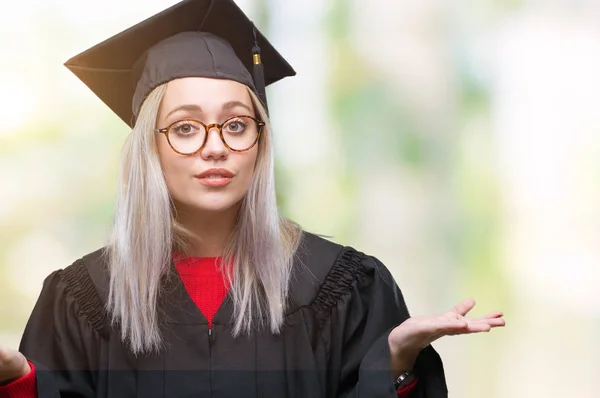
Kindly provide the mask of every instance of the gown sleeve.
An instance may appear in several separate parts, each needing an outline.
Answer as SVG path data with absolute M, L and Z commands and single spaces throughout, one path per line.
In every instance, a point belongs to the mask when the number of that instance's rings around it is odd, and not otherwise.
M 393 377 L 390 367 L 390 352 L 388 342 L 388 335 L 392 329 L 410 317 L 401 292 L 388 269 L 377 259 L 352 250 L 344 250 L 337 260 L 321 288 L 319 308 L 328 318 L 323 320 L 323 337 L 328 346 L 329 396 L 340 398 L 389 398 L 398 397 L 393 385 Z M 420 352 L 414 369 L 419 381 L 416 387 L 410 394 L 410 398 L 447 398 L 447 389 L 442 361 L 433 347 L 429 346 Z
M 40 295 L 26 326 L 19 349 L 29 361 L 35 364 L 38 398 L 78 397 L 94 397 L 94 380 L 93 363 L 97 363 L 97 335 L 78 304 L 77 296 L 87 293 L 79 289 L 71 289 L 67 279 L 78 277 L 69 268 L 52 273 L 46 278 Z

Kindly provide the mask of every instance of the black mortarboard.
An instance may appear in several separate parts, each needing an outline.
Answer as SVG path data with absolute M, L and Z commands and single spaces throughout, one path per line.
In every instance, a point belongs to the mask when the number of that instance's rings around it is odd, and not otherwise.
M 232 0 L 184 0 L 165 10 L 98 44 L 67 61 L 65 65 L 126 123 L 132 127 L 144 99 L 154 88 L 163 83 L 180 77 L 205 77 L 230 79 L 247 85 L 259 96 L 266 106 L 265 87 L 287 76 L 294 76 L 295 72 L 289 64 L 256 28 L 252 22 Z

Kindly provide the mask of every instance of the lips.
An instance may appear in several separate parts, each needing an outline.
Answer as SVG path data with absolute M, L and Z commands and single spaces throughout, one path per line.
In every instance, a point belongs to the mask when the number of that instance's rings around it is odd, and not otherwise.
M 231 182 L 233 177 L 233 173 L 228 170 L 224 169 L 210 169 L 206 171 L 196 176 L 196 177 L 200 183 L 208 187 L 222 187 L 227 185 Z
M 207 170 L 200 174 L 196 176 L 196 178 L 205 179 L 227 178 L 232 178 L 234 174 L 230 171 L 226 169 L 218 168 L 213 168 L 215 169 L 211 169 Z

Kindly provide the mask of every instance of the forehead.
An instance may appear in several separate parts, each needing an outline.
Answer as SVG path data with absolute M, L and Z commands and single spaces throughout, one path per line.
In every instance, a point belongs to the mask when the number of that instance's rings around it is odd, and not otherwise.
M 183 78 L 176 79 L 168 83 L 162 105 L 164 111 L 168 111 L 183 104 L 192 104 L 200 106 L 206 112 L 219 110 L 223 104 L 233 101 L 240 101 L 252 109 L 252 102 L 246 86 L 238 82 L 224 79 L 217 79 L 198 77 Z

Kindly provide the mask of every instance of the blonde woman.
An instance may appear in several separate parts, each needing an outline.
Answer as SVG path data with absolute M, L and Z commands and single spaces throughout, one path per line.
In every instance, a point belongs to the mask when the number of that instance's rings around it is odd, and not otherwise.
M 48 276 L 25 331 L 19 351 L 0 348 L 0 397 L 365 397 L 447 397 L 442 361 L 430 344 L 444 335 L 487 331 L 504 323 L 500 312 L 478 319 L 465 318 L 474 303 L 468 300 L 442 316 L 410 318 L 400 291 L 386 267 L 375 258 L 308 233 L 279 215 L 275 195 L 272 135 L 266 109 L 265 86 L 295 72 L 231 0 L 186 0 L 73 58 L 66 65 L 132 128 L 121 157 L 115 224 L 107 246 Z

